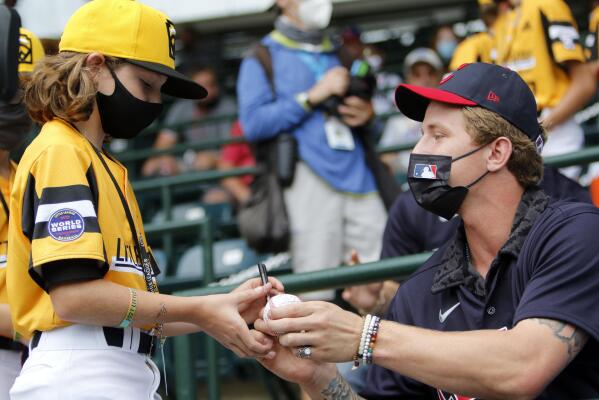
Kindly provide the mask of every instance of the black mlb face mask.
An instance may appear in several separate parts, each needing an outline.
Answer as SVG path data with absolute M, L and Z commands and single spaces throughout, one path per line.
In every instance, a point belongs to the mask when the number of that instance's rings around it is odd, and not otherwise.
M 416 201 L 420 206 L 429 211 L 446 219 L 450 219 L 456 214 L 468 193 L 469 188 L 476 184 L 490 172 L 488 170 L 473 182 L 465 186 L 450 187 L 448 182 L 450 175 L 452 163 L 476 153 L 486 145 L 483 145 L 467 153 L 455 158 L 449 156 L 417 154 L 412 153 L 410 157 L 408 175 L 408 183 Z

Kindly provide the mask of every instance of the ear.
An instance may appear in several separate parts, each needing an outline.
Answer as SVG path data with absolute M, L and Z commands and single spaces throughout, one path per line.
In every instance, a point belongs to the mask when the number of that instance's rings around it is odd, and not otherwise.
M 506 166 L 511 156 L 512 152 L 512 144 L 510 140 L 505 137 L 500 137 L 495 140 L 489 144 L 490 153 L 487 159 L 487 167 L 488 171 L 493 172 L 497 171 L 501 169 Z
M 105 57 L 103 54 L 96 52 L 89 54 L 86 59 L 86 66 L 91 67 L 99 67 L 105 64 Z

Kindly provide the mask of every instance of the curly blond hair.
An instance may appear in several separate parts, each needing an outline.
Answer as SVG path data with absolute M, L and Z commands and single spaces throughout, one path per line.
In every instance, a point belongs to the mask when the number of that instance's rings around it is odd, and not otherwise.
M 62 52 L 55 55 L 48 56 L 38 62 L 30 75 L 24 78 L 24 99 L 31 117 L 35 121 L 42 124 L 55 118 L 59 118 L 71 122 L 86 121 L 93 111 L 94 101 L 97 91 L 97 85 L 94 79 L 99 70 L 97 67 L 90 67 L 86 65 L 86 60 L 89 54 L 70 52 Z M 110 66 L 120 64 L 122 60 L 106 56 L 106 63 Z

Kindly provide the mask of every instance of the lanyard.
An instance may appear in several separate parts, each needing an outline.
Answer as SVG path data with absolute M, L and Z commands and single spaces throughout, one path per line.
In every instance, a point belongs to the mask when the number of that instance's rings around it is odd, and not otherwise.
M 102 164 L 105 170 L 110 177 L 113 184 L 118 194 L 122 204 L 132 233 L 134 242 L 142 261 L 142 271 L 146 285 L 147 291 L 154 293 L 158 291 L 157 287 L 152 278 L 153 272 L 150 259 L 144 243 L 142 234 L 138 235 L 135 226 L 134 220 L 127 202 L 123 193 L 121 190 L 119 185 L 99 150 L 98 150 L 92 145 Z
M 303 52 L 300 52 L 299 55 L 300 60 L 309 68 L 314 75 L 317 82 L 321 80 L 327 70 L 328 64 L 329 64 L 327 58 L 324 54 L 319 54 Z

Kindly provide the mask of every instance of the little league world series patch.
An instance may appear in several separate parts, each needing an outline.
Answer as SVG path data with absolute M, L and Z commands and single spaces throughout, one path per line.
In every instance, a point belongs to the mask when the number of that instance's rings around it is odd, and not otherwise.
M 49 235 L 54 239 L 58 241 L 65 242 L 73 241 L 81 237 L 85 229 L 85 225 L 84 218 L 76 211 L 72 209 L 59 209 L 50 216 L 47 227 Z

